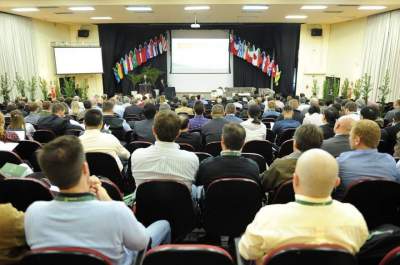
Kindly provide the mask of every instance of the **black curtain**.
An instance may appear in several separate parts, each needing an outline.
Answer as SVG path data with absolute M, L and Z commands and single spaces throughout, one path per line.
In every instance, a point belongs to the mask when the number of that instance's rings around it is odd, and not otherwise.
M 252 43 L 272 56 L 273 52 L 282 74 L 279 86 L 274 88 L 284 96 L 294 94 L 295 92 L 294 82 L 293 82 L 297 67 L 300 29 L 300 24 L 202 24 L 202 29 L 227 29 L 231 30 L 241 38 Z M 123 92 L 132 90 L 130 81 L 125 77 L 120 84 L 116 83 L 112 70 L 112 68 L 119 59 L 132 49 L 154 37 L 166 32 L 167 30 L 182 29 L 190 29 L 188 24 L 99 24 L 100 45 L 102 46 L 104 75 L 103 73 L 103 80 L 104 92 L 111 96 L 118 92 Z M 234 86 L 253 86 L 259 88 L 270 87 L 270 78 L 259 69 L 239 58 L 234 57 L 233 70 Z M 150 65 L 159 69 L 165 73 L 164 79 L 166 80 L 167 76 L 167 60 L 166 53 L 150 60 L 146 65 Z

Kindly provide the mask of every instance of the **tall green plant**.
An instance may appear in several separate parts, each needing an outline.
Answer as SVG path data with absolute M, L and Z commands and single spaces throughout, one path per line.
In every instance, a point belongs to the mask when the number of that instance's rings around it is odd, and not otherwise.
M 56 79 L 54 82 L 55 89 L 56 95 L 56 97 L 57 99 L 61 97 L 62 97 L 61 89 L 60 88 L 59 83 Z
M 75 95 L 75 83 L 73 79 L 72 78 L 66 79 L 68 78 L 64 78 L 64 86 L 65 96 L 68 97 L 74 97 Z
M 348 78 L 346 78 L 343 82 L 341 90 L 341 96 L 346 99 L 349 97 L 350 83 Z
M 325 100 L 329 100 L 329 99 L 331 96 L 329 92 L 329 89 L 327 80 L 325 79 L 323 83 L 323 99 Z
M 383 83 L 382 85 L 378 87 L 379 99 L 381 106 L 380 111 L 382 116 L 383 113 L 387 97 L 389 95 L 390 91 L 390 81 L 389 70 L 387 70 L 383 79 Z
M 48 87 L 47 82 L 46 80 L 41 78 L 40 76 L 39 79 L 39 85 L 43 99 L 44 100 L 46 100 L 48 95 Z
M 14 83 L 20 96 L 23 97 L 25 97 L 26 83 L 24 79 L 16 72 L 16 74 L 15 78 Z
M 339 96 L 340 88 L 340 83 L 339 79 L 337 79 L 335 78 L 333 82 L 333 98 L 335 98 Z
M 364 100 L 366 105 L 368 104 L 368 100 L 370 92 L 372 91 L 371 80 L 371 76 L 366 73 L 365 73 L 362 78 L 361 95 Z
M 355 82 L 353 92 L 355 99 L 356 100 L 360 98 L 361 94 L 362 83 L 362 79 L 357 79 Z
M 318 81 L 317 79 L 313 79 L 313 83 L 311 88 L 313 96 L 317 96 L 318 98 L 319 91 L 320 87 L 319 89 Z
M 30 80 L 28 82 L 28 86 L 29 90 L 30 98 L 31 101 L 35 101 L 36 92 L 38 84 L 38 79 L 34 76 L 32 76 Z
M 3 98 L 3 102 L 8 102 L 10 101 L 10 97 L 9 95 L 11 91 L 12 84 L 11 84 L 7 73 L 4 73 L 4 75 L 0 75 L 0 87 L 2 98 Z
M 87 79 L 83 80 L 79 88 L 78 93 L 79 93 L 79 97 L 83 100 L 87 100 L 88 98 L 88 91 L 89 87 L 86 80 Z

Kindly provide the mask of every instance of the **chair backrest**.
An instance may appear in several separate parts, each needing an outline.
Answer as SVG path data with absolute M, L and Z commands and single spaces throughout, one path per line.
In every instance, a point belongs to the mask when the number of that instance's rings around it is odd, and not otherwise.
M 356 265 L 357 263 L 356 257 L 342 247 L 340 246 L 328 244 L 316 245 L 296 244 L 293 244 L 280 247 L 271 252 L 265 259 L 263 264 L 266 265 L 299 264 L 313 264 L 336 265 Z
M 275 122 L 275 121 L 277 117 L 278 116 L 272 115 L 268 116 L 270 117 L 264 118 L 263 117 L 262 122 Z
M 109 129 L 114 136 L 119 140 L 121 141 L 125 141 L 126 137 L 125 139 L 125 134 L 126 134 L 124 129 L 122 128 L 115 128 L 111 129 L 111 128 Z
M 124 117 L 126 121 L 139 121 L 144 120 L 144 116 L 140 114 L 131 114 L 127 115 Z
M 378 147 L 377 146 L 378 152 L 383 153 L 387 153 L 391 155 L 393 155 L 393 150 L 394 146 L 391 146 L 388 142 L 384 140 L 380 140 Z
M 13 152 L 17 154 L 23 160 L 27 160 L 30 164 L 35 172 L 40 172 L 41 170 L 37 160 L 37 156 L 36 151 L 40 149 L 42 146 L 39 142 L 32 140 L 23 140 L 14 148 Z
M 232 258 L 228 252 L 220 247 L 208 245 L 199 245 L 195 244 L 187 245 L 171 245 L 164 245 L 153 248 L 147 252 L 145 256 L 143 261 L 143 265 L 150 265 L 169 264 L 182 265 L 186 264 L 195 265 L 233 265 L 234 263 Z
M 267 128 L 266 131 L 266 140 L 271 141 L 269 142 L 274 143 L 275 141 L 276 136 L 274 132 L 271 129 Z
M 146 148 L 152 145 L 152 143 L 144 141 L 132 141 L 134 142 L 130 142 L 126 147 L 129 152 L 132 153 L 137 149 L 142 148 Z
M 399 210 L 400 204 L 400 184 L 396 182 L 386 180 L 370 178 L 364 178 L 350 184 L 343 199 L 343 202 L 351 203 L 361 212 L 365 219 L 370 230 L 382 224 L 399 224 L 400 216 Z
M 194 153 L 198 156 L 200 164 L 203 160 L 204 160 L 208 158 L 213 157 L 211 154 L 203 152 L 196 152 Z
M 195 150 L 195 148 L 191 145 L 187 143 L 178 143 L 180 147 L 181 150 L 185 150 L 190 152 L 194 152 Z
M 70 135 L 79 137 L 83 132 L 83 130 L 75 129 L 69 129 L 65 131 L 65 135 Z
M 173 240 L 175 240 L 183 237 L 193 229 L 195 224 L 195 215 L 191 193 L 187 186 L 181 183 L 174 181 L 154 180 L 142 184 L 137 188 L 136 197 L 136 216 L 140 222 L 147 226 L 156 221 L 163 219 L 169 221 L 171 227 Z
M 255 215 L 262 206 L 262 192 L 258 183 L 252 180 L 244 178 L 222 178 L 214 181 L 208 186 L 205 195 L 203 216 L 204 218 L 204 227 L 207 233 L 211 235 L 217 235 L 238 236 L 244 232 L 248 224 L 254 219 Z
M 53 199 L 53 196 L 47 186 L 40 181 L 35 179 L 27 178 L 8 178 L 0 181 L 0 203 L 10 203 L 16 208 L 21 211 L 25 211 L 29 206 L 31 204 L 36 201 L 49 201 Z
M 286 140 L 286 141 L 282 143 L 279 149 L 279 151 L 277 155 L 278 158 L 281 158 L 292 153 L 293 151 L 293 144 L 294 140 L 292 139 L 288 140 Z
M 221 143 L 220 141 L 215 141 L 217 142 L 211 142 L 207 144 L 206 145 L 204 151 L 207 153 L 211 154 L 213 156 L 218 156 L 222 150 Z
M 246 143 L 245 144 L 242 150 L 245 153 L 255 153 L 260 155 L 264 157 L 265 162 L 270 166 L 273 160 L 273 151 L 272 149 L 273 145 L 270 141 L 264 140 L 254 140 Z
M 109 258 L 97 251 L 92 249 L 76 247 L 51 247 L 47 248 L 42 248 L 33 250 L 27 253 L 23 258 L 19 264 L 24 265 L 52 265 L 56 264 L 61 265 L 74 264 L 97 265 L 112 265 L 112 262 Z
M 265 171 L 266 169 L 266 163 L 264 157 L 262 155 L 254 153 L 242 153 L 242 157 L 243 156 L 252 160 L 256 162 L 259 168 L 259 172 L 261 173 Z
M 3 167 L 4 164 L 8 163 L 12 163 L 18 165 L 24 162 L 22 160 L 16 153 L 8 151 L 0 150 L 0 168 Z
M 56 137 L 55 133 L 49 130 L 38 130 L 34 132 L 33 137 L 34 140 L 42 144 L 47 143 L 55 139 Z
M 282 143 L 293 138 L 294 134 L 296 130 L 297 129 L 291 128 L 285 130 L 279 134 L 277 136 L 276 140 L 276 144 L 280 146 Z
M 271 202 L 271 204 L 282 204 L 294 201 L 295 199 L 293 187 L 293 180 L 289 180 L 279 185 L 275 193 Z
M 117 201 L 123 201 L 123 194 L 117 185 L 116 185 L 111 181 L 110 181 L 107 179 L 100 179 L 102 186 L 107 192 L 111 199 Z
M 379 265 L 396 265 L 400 264 L 400 247 L 397 247 L 393 249 L 388 253 L 384 256 L 384 258 L 380 261 Z

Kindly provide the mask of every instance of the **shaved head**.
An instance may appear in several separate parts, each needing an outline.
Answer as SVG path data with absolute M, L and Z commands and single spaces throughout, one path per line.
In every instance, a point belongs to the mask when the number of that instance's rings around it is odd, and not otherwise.
M 322 198 L 330 196 L 334 188 L 339 184 L 338 171 L 338 165 L 335 158 L 326 151 L 319 149 L 312 149 L 303 153 L 297 161 L 294 177 L 294 189 L 297 194 L 318 198 Z
M 340 134 L 349 135 L 355 120 L 350 117 L 342 116 L 344 117 L 339 118 L 335 124 L 334 130 L 336 134 Z

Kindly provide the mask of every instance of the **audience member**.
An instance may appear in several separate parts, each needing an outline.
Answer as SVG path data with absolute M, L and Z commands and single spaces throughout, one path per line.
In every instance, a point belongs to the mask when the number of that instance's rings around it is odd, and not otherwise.
M 24 118 L 22 114 L 19 110 L 15 110 L 10 113 L 10 123 L 8 127 L 7 126 L 7 131 L 20 131 L 24 132 L 27 136 L 31 137 L 35 131 L 35 129 L 32 124 L 28 123 L 25 123 Z M 19 137 L 21 138 L 23 138 L 19 140 L 25 140 L 24 137 Z
M 265 140 L 266 138 L 266 126 L 261 122 L 259 118 L 261 115 L 261 110 L 259 106 L 255 104 L 251 104 L 248 108 L 248 119 L 240 124 L 244 127 L 244 128 L 246 132 L 246 137 L 245 142 L 251 141 L 254 140 Z
M 183 150 L 180 150 L 179 145 L 173 142 L 179 136 L 180 126 L 180 121 L 178 116 L 174 112 L 171 111 L 167 112 L 159 112 L 156 116 L 153 127 L 153 132 L 155 136 L 156 140 L 155 144 L 147 148 L 136 149 L 131 155 L 132 169 L 132 174 L 135 179 L 137 186 L 149 180 L 171 180 L 180 181 L 186 184 L 191 190 L 199 165 L 199 161 L 197 157 L 194 153 Z
M 135 115 L 140 117 L 143 113 L 143 108 L 139 107 L 137 104 L 137 99 L 133 98 L 131 101 L 131 105 L 126 107 L 123 116 L 124 120 L 129 115 Z
M 323 140 L 323 135 L 321 129 L 316 126 L 312 124 L 307 124 L 301 126 L 297 128 L 293 138 L 294 140 L 293 144 L 293 148 L 294 152 L 282 158 L 275 159 L 268 169 L 262 174 L 262 184 L 265 191 L 269 191 L 277 188 L 281 184 L 286 181 L 292 179 L 293 174 L 296 166 L 297 161 L 301 154 L 306 151 L 315 148 L 320 148 Z
M 324 139 L 327 139 L 333 137 L 335 134 L 334 129 L 336 121 L 339 117 L 339 114 L 336 108 L 330 107 L 326 109 L 325 109 L 323 114 L 323 118 L 322 119 L 324 124 L 319 127 L 323 130 L 322 131 L 324 136 Z
M 114 105 L 112 101 L 105 101 L 102 108 L 103 112 L 103 118 L 104 124 L 108 126 L 110 130 L 117 130 L 124 129 L 122 130 L 127 131 L 131 130 L 131 129 L 128 123 L 123 119 L 115 115 L 114 110 Z
M 301 124 L 302 124 L 304 119 L 304 115 L 297 109 L 299 107 L 298 100 L 296 99 L 292 99 L 288 102 L 288 106 L 290 106 L 293 112 L 292 119 L 297 121 Z M 284 120 L 283 113 L 277 118 L 277 121 Z
M 233 178 L 237 177 L 240 178 L 247 178 L 252 179 L 258 183 L 260 182 L 258 165 L 253 161 L 241 155 L 241 150 L 244 144 L 246 136 L 246 132 L 242 126 L 236 123 L 229 123 L 224 125 L 221 140 L 222 151 L 220 156 L 209 158 L 201 162 L 197 175 L 196 181 L 198 185 L 204 185 L 205 190 L 214 180 L 226 177 Z
M 348 101 L 344 106 L 344 113 L 345 115 L 340 118 L 347 117 L 349 117 L 353 119 L 354 121 L 358 121 L 360 120 L 360 116 L 357 111 L 357 105 L 356 103 L 352 101 Z
M 71 115 L 75 116 L 77 119 L 77 117 L 80 112 L 80 105 L 78 101 L 72 101 L 71 104 L 71 109 L 69 113 Z
M 380 153 L 376 150 L 380 140 L 381 134 L 379 126 L 373 121 L 369 120 L 360 120 L 353 125 L 350 134 L 350 146 L 353 151 L 345 152 L 340 155 L 337 159 L 339 166 L 339 175 L 341 179 L 341 184 L 335 194 L 338 198 L 342 198 L 347 187 L 354 181 L 364 177 L 368 177 L 381 178 L 396 181 L 400 181 L 400 173 L 396 168 L 396 163 L 393 157 L 385 153 Z
M 337 120 L 335 124 L 334 131 L 335 135 L 332 137 L 323 141 L 321 148 L 329 153 L 334 157 L 338 157 L 341 153 L 346 152 L 351 150 L 349 140 L 349 136 L 354 120 L 349 117 L 345 117 Z
M 320 109 L 319 106 L 310 106 L 309 110 L 308 108 L 308 112 L 305 116 L 303 122 L 303 124 L 313 124 L 319 127 L 319 126 L 323 125 L 322 116 L 320 113 Z
M 384 119 L 387 121 L 392 122 L 394 118 L 396 111 L 397 113 L 400 109 L 400 99 L 398 99 L 393 102 L 393 109 L 387 112 L 385 115 Z
M 379 111 L 378 107 L 371 105 L 369 106 L 363 107 L 360 112 L 361 119 L 366 119 L 371 120 L 376 122 L 380 128 L 383 128 L 384 124 L 384 123 L 383 119 L 380 119 L 379 116 Z
M 83 103 L 84 110 L 80 111 L 77 116 L 77 120 L 79 121 L 83 120 L 86 113 L 86 112 L 92 108 L 92 104 L 90 100 L 85 100 Z
M 44 101 L 42 104 L 42 109 L 39 113 L 40 117 L 46 116 L 50 116 L 52 113 L 51 111 L 52 105 L 50 101 Z
M 37 125 L 39 118 L 40 120 L 39 108 L 38 104 L 35 102 L 31 102 L 28 104 L 29 108 L 29 115 L 27 115 L 24 119 L 26 123 L 29 123 L 33 125 Z
M 193 109 L 188 107 L 188 101 L 186 99 L 182 99 L 181 102 L 181 106 L 175 109 L 175 111 L 177 114 L 181 113 L 185 113 L 189 115 L 194 115 Z
M 196 151 L 201 151 L 202 149 L 202 137 L 200 133 L 198 132 L 190 132 L 189 129 L 189 116 L 186 114 L 179 114 L 180 124 L 180 134 L 178 138 L 176 140 L 177 143 L 183 143 L 190 144 L 195 150 Z
M 262 118 L 276 118 L 281 115 L 281 113 L 277 111 L 276 112 L 276 107 L 275 100 L 269 100 L 267 106 L 264 110 L 264 112 Z
M 212 119 L 213 120 L 210 120 L 201 127 L 201 133 L 205 138 L 206 145 L 207 144 L 211 142 L 219 141 L 221 140 L 222 130 L 223 127 L 228 121 L 224 119 L 224 109 L 222 105 L 221 104 L 217 104 L 212 107 L 211 113 Z
M 143 141 L 147 141 L 153 143 L 155 142 L 155 138 L 153 134 L 152 128 L 154 123 L 154 117 L 156 114 L 156 108 L 154 104 L 150 103 L 146 103 L 143 107 L 143 114 L 145 118 L 144 120 L 138 121 L 133 122 L 132 127 L 132 128 L 135 133 L 137 137 L 137 140 Z
M 169 104 L 165 102 L 164 102 L 160 104 L 159 107 L 159 112 L 167 112 L 171 111 L 171 108 Z
M 146 228 L 137 221 L 132 211 L 122 202 L 112 201 L 98 179 L 89 175 L 89 171 L 82 145 L 77 137 L 71 136 L 62 136 L 44 146 L 39 152 L 38 159 L 41 168 L 52 184 L 59 188 L 60 192 L 53 201 L 39 201 L 30 205 L 25 214 L 25 229 L 27 244 L 34 250 L 39 248 L 63 246 L 68 247 L 84 247 L 96 250 L 111 259 L 113 264 L 130 264 L 134 263 L 137 251 L 143 250 L 152 238 L 152 246 L 169 242 L 170 230 L 168 222 L 164 221 L 157 221 Z M 112 224 L 107 220 L 113 220 Z
M 396 143 L 397 139 L 397 135 L 400 131 L 400 111 L 396 111 L 393 116 L 392 125 L 393 126 L 389 126 L 381 130 L 381 138 L 390 149 L 393 153 L 394 150 L 393 149 Z
M 190 119 L 189 124 L 189 129 L 190 131 L 195 130 L 201 130 L 201 127 L 210 120 L 204 117 L 204 106 L 203 102 L 198 100 L 194 104 L 194 110 L 195 114 L 194 118 Z
M 331 195 L 332 191 L 340 182 L 338 175 L 338 166 L 333 157 L 323 150 L 313 149 L 306 152 L 299 158 L 293 177 L 293 187 L 295 194 L 295 201 L 285 204 L 268 205 L 262 208 L 257 214 L 252 223 L 248 225 L 246 230 L 239 242 L 239 252 L 246 260 L 257 260 L 257 264 L 262 264 L 263 257 L 272 251 L 284 245 L 293 244 L 333 244 L 342 246 L 352 254 L 356 254 L 367 239 L 369 234 L 366 223 L 362 215 L 353 205 L 332 200 Z
M 225 107 L 225 120 L 229 121 L 227 122 L 239 123 L 243 122 L 243 120 L 236 116 L 236 108 L 234 104 L 232 103 L 227 103 Z
M 293 119 L 293 111 L 291 107 L 289 106 L 285 106 L 283 109 L 282 116 L 283 114 L 283 120 L 280 120 L 274 123 L 272 130 L 273 131 L 275 135 L 277 135 L 281 134 L 284 130 L 289 129 L 296 128 L 300 126 L 301 125 L 299 121 Z

